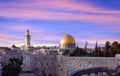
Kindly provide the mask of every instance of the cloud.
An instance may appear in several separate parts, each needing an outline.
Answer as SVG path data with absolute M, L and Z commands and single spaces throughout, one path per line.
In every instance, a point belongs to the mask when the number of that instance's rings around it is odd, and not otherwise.
M 9 25 L 5 27 L 8 29 L 14 31 L 19 31 L 17 32 L 22 31 L 24 31 L 30 28 L 28 27 L 30 26 L 22 25 L 17 25 L 11 26 L 13 25 Z
M 16 36 L 14 36 L 7 34 L 0 33 L 0 40 L 10 40 L 14 38 Z
M 13 44 L 19 43 L 23 43 L 23 40 L 19 40 L 20 37 L 21 39 L 21 36 L 17 35 L 11 35 L 6 33 L 0 32 L 0 46 L 11 46 Z
M 119 36 L 115 36 L 111 34 L 111 30 L 109 33 L 109 35 L 107 34 L 102 34 L 104 33 L 100 34 L 102 32 L 97 33 L 94 31 L 92 34 L 91 32 L 85 33 L 78 33 L 78 34 L 75 38 L 77 44 L 82 44 L 79 46 L 83 46 L 84 47 L 86 41 L 88 41 L 88 45 L 90 45 L 92 44 L 92 48 L 93 46 L 94 48 L 93 44 L 94 46 L 97 40 L 98 42 L 98 44 L 103 46 L 106 42 L 106 41 L 110 41 L 111 43 L 115 41 L 116 41 L 120 42 L 120 40 Z M 105 33 L 106 32 L 102 31 L 103 32 Z M 115 33 L 114 32 L 114 34 L 115 34 Z M 91 47 L 91 46 L 90 46 L 90 47 Z
M 110 41 L 111 43 L 115 41 L 118 41 L 119 43 L 120 39 L 118 38 L 97 38 L 96 40 L 94 39 L 77 39 L 76 42 L 85 43 L 85 41 L 88 41 L 89 44 L 95 44 L 96 42 L 97 40 L 98 42 L 98 44 L 105 44 L 106 41 Z
M 22 3 L 22 0 L 19 4 L 15 2 L 13 2 L 9 3 L 9 5 L 6 3 L 0 3 L 0 6 L 2 6 L 0 10 L 1 12 L 0 11 L 0 16 L 8 17 L 13 18 L 30 19 L 40 19 L 57 20 L 74 20 L 90 22 L 95 22 L 112 23 L 120 23 L 120 11 L 118 10 L 109 10 L 95 7 L 90 4 L 86 2 L 87 3 L 83 2 L 78 2 L 67 0 L 50 0 L 52 1 L 47 0 L 43 1 L 35 0 L 36 1 L 31 0 L 30 2 L 26 3 Z M 77 13 L 74 11 L 78 11 Z M 6 7 L 3 6 L 8 6 Z

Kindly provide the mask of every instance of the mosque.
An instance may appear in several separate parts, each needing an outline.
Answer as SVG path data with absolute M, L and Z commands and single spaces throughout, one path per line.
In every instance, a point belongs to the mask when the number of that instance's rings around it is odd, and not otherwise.
M 60 41 L 60 46 L 59 44 L 60 48 L 61 49 L 67 49 L 71 52 L 76 48 L 76 44 L 75 39 L 69 34 L 67 34 L 63 36 Z

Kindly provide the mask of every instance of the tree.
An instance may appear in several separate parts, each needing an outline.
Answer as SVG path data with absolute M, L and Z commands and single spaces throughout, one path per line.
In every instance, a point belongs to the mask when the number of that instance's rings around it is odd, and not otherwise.
M 111 45 L 110 49 L 109 50 L 110 55 L 109 53 L 109 55 L 113 57 L 114 56 L 116 55 L 114 54 L 120 54 L 120 43 L 119 43 L 116 41 L 114 41 Z
M 113 47 L 110 47 L 109 52 L 109 57 L 114 57 L 115 56 L 115 52 Z
M 16 58 L 10 58 L 9 61 L 9 63 L 2 68 L 2 76 L 18 76 L 21 71 L 22 67 L 21 69 L 22 61 L 20 59 Z
M 114 41 L 110 46 L 110 42 L 107 41 L 105 46 L 104 55 L 106 57 L 114 57 L 116 53 L 117 54 L 120 54 L 120 43 L 119 43 L 116 41 Z
M 98 45 L 96 41 L 95 48 L 92 53 L 93 56 L 97 56 L 98 52 Z
M 78 47 L 76 47 L 76 49 L 69 55 L 72 56 L 79 56 L 80 52 Z
M 76 47 L 76 49 L 69 55 L 72 56 L 86 56 L 87 55 L 87 51 L 86 53 L 85 50 L 82 48 Z
M 102 56 L 102 52 L 100 46 L 98 48 L 97 56 L 100 57 Z
M 96 57 L 102 57 L 103 56 L 103 52 L 101 51 L 101 47 L 99 46 L 98 48 L 98 43 L 96 41 L 95 49 L 88 55 Z
M 107 57 L 109 56 L 109 50 L 111 46 L 110 47 L 110 42 L 108 40 L 105 44 L 104 56 Z
M 87 48 L 88 42 L 86 41 L 84 49 L 87 53 Z

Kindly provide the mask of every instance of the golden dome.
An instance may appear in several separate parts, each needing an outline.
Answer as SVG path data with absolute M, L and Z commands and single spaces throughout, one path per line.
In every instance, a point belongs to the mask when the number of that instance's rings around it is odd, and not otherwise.
M 75 44 L 75 40 L 74 39 L 71 35 L 67 34 L 63 36 L 60 41 L 60 44 Z

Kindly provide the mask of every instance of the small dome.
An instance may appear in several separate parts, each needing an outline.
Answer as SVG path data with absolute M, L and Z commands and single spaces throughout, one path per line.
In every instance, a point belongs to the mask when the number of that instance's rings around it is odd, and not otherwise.
M 60 41 L 60 44 L 75 44 L 75 40 L 74 39 L 70 34 L 67 34 L 63 36 Z

